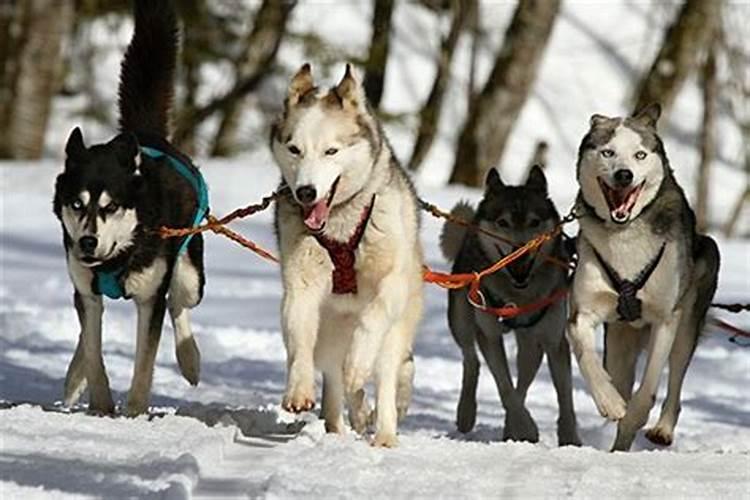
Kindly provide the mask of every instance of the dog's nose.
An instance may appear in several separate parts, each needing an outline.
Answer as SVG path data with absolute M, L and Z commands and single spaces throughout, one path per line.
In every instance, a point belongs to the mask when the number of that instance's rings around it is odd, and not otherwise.
M 317 193 L 315 187 L 308 185 L 297 188 L 296 192 L 296 196 L 299 202 L 306 204 L 312 203 L 317 197 Z
M 631 170 L 625 169 L 620 169 L 614 172 L 614 178 L 615 182 L 618 187 L 627 187 L 632 183 L 633 179 L 633 174 Z
M 88 255 L 92 255 L 95 251 L 98 245 L 98 241 L 96 237 L 90 236 L 84 236 L 79 239 L 79 245 L 83 253 Z

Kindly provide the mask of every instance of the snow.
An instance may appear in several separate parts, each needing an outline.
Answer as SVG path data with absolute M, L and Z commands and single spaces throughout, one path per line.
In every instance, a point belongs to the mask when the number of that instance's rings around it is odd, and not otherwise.
M 54 178 L 60 167 L 54 161 L 35 166 L 6 164 L 0 167 L 0 187 L 3 193 L 0 241 L 0 347 L 0 397 L 8 408 L 0 411 L 0 496 L 7 498 L 248 496 L 274 498 L 305 496 L 317 498 L 366 497 L 669 496 L 742 496 L 750 486 L 750 406 L 745 390 L 750 380 L 750 352 L 727 342 L 726 337 L 710 329 L 689 370 L 683 394 L 683 411 L 673 448 L 661 450 L 639 437 L 631 454 L 608 454 L 615 428 L 600 418 L 574 366 L 574 396 L 584 448 L 556 448 L 557 407 L 551 379 L 544 368 L 529 392 L 528 405 L 540 428 L 541 444 L 500 443 L 502 412 L 494 385 L 486 372 L 480 380 L 478 427 L 466 437 L 456 433 L 453 422 L 461 377 L 461 359 L 445 324 L 445 292 L 426 287 L 426 310 L 415 348 L 417 369 L 414 402 L 401 429 L 401 447 L 394 450 L 373 449 L 358 435 L 328 436 L 314 414 L 295 417 L 279 409 L 285 379 L 285 356 L 279 328 L 280 287 L 277 268 L 216 235 L 207 237 L 208 284 L 205 302 L 194 311 L 193 319 L 202 354 L 202 381 L 193 389 L 178 375 L 170 327 L 166 327 L 156 366 L 151 415 L 134 419 L 88 417 L 80 407 L 69 413 L 59 406 L 65 370 L 74 350 L 78 332 L 57 224 L 51 212 L 50 200 Z M 238 164 L 204 161 L 204 169 L 217 215 L 260 198 L 274 188 L 277 172 L 264 152 L 246 162 L 255 166 L 241 173 Z M 132 367 L 136 326 L 131 302 L 107 301 L 104 336 L 105 361 L 116 399 L 124 403 Z M 749 267 L 746 241 L 721 241 L 724 259 L 718 301 L 734 301 L 746 296 Z M 269 211 L 235 225 L 237 229 L 263 245 L 274 249 Z M 437 251 L 438 220 L 425 218 L 423 236 L 430 266 L 444 268 Z M 457 188 L 425 188 L 422 194 L 442 206 L 479 193 Z M 721 316 L 747 328 L 749 317 Z M 513 340 L 506 342 L 513 357 Z
M 0 165 L 0 498 L 239 497 L 267 498 L 430 497 L 747 497 L 750 486 L 750 350 L 728 342 L 725 334 L 709 326 L 686 377 L 681 418 L 672 448 L 658 448 L 639 435 L 631 453 L 608 453 L 616 429 L 599 416 L 574 362 L 574 396 L 583 448 L 556 448 L 556 395 L 545 367 L 530 388 L 527 404 L 540 429 L 540 444 L 501 443 L 503 413 L 495 387 L 485 369 L 479 382 L 477 428 L 466 436 L 457 433 L 453 424 L 461 379 L 461 356 L 446 327 L 446 292 L 426 286 L 426 305 L 415 348 L 416 377 L 413 405 L 400 430 L 400 447 L 392 450 L 373 449 L 357 435 L 329 436 L 314 413 L 294 416 L 279 409 L 285 381 L 285 353 L 279 329 L 280 280 L 277 266 L 259 259 L 217 235 L 206 238 L 207 287 L 205 300 L 193 313 L 193 325 L 202 354 L 201 383 L 192 388 L 178 374 L 171 328 L 165 326 L 156 366 L 150 415 L 134 419 L 89 417 L 81 406 L 69 411 L 60 406 L 64 376 L 79 332 L 72 304 L 72 288 L 65 271 L 59 224 L 50 210 L 54 178 L 61 167 L 60 148 L 74 123 L 77 103 L 61 100 L 54 113 L 47 146 L 51 160 Z M 565 212 L 575 196 L 574 154 L 591 112 L 623 113 L 633 80 L 629 69 L 643 71 L 660 40 L 661 21 L 642 3 L 567 2 L 554 32 L 530 100 L 520 117 L 503 163 L 503 176 L 517 182 L 537 139 L 544 137 L 550 144 L 548 178 L 558 210 Z M 436 21 L 417 5 L 399 2 L 396 12 L 395 60 L 387 79 L 384 108 L 393 113 L 413 112 L 427 94 L 434 69 Z M 200 160 L 210 188 L 212 211 L 220 215 L 258 200 L 273 189 L 279 177 L 265 147 L 232 160 Z M 446 209 L 461 198 L 478 200 L 479 191 L 445 186 L 458 124 L 463 118 L 467 46 L 458 55 L 439 140 L 418 177 L 418 191 L 426 199 Z M 132 371 L 135 342 L 134 307 L 126 301 L 107 301 L 104 331 L 105 362 L 116 400 L 124 405 Z M 322 6 L 304 2 L 294 21 L 299 30 L 313 25 L 347 53 L 361 51 L 367 45 L 369 10 L 340 1 Z M 697 155 L 692 142 L 701 112 L 692 82 L 674 105 L 673 119 L 664 125 L 666 147 L 678 177 L 690 196 Z M 723 115 L 719 143 L 720 157 L 713 182 L 712 221 L 722 222 L 746 179 L 738 166 L 742 144 L 735 126 Z M 750 285 L 750 246 L 746 240 L 727 240 L 716 235 L 722 250 L 722 265 L 717 302 L 747 302 Z M 489 54 L 499 43 L 512 10 L 510 2 L 486 3 L 482 19 L 491 35 L 480 62 L 480 78 L 490 70 Z M 268 249 L 275 249 L 270 210 L 231 226 Z M 441 222 L 424 215 L 422 236 L 429 266 L 446 269 L 436 244 Z M 410 152 L 413 123 L 388 125 L 389 134 L 401 158 Z M 119 55 L 102 55 L 103 95 L 113 94 Z M 290 70 L 302 62 L 300 48 L 284 43 L 280 58 Z M 121 51 L 128 29 L 98 35 L 114 51 Z M 84 121 L 87 140 L 104 140 L 112 131 Z M 714 312 L 719 317 L 747 329 L 750 315 Z M 515 345 L 510 335 L 505 341 L 513 369 Z M 663 387 L 649 423 L 654 424 L 664 393 Z M 213 71 L 216 88 L 227 86 L 218 71 Z M 746 214 L 739 233 L 747 233 L 750 223 Z

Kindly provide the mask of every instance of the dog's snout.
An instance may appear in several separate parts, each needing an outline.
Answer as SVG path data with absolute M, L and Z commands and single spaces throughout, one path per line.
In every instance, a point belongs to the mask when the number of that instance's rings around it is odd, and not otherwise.
M 296 196 L 299 202 L 305 204 L 309 204 L 315 201 L 317 197 L 317 193 L 315 187 L 311 185 L 306 185 L 300 187 L 296 189 Z
M 95 252 L 96 248 L 97 248 L 98 242 L 97 238 L 92 236 L 84 236 L 79 239 L 79 245 L 81 250 L 84 254 L 91 255 Z
M 620 169 L 614 172 L 614 178 L 615 182 L 618 187 L 626 187 L 630 185 L 633 181 L 633 174 L 631 170 L 627 169 Z

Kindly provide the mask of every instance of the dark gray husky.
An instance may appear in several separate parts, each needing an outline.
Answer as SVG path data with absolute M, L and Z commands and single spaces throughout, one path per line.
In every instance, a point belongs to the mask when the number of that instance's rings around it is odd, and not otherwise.
M 85 147 L 81 130 L 76 128 L 67 139 L 65 169 L 57 179 L 54 200 L 54 212 L 61 222 L 69 274 L 75 288 L 74 301 L 81 327 L 78 345 L 68 370 L 65 385 L 65 402 L 74 404 L 88 384 L 90 394 L 89 407 L 93 412 L 112 413 L 114 407 L 102 358 L 101 339 L 102 334 L 103 294 L 113 298 L 133 298 L 137 308 L 137 341 L 134 372 L 127 405 L 127 413 L 134 416 L 147 410 L 154 366 L 165 310 L 169 310 L 174 327 L 178 361 L 183 375 L 192 385 L 198 382 L 200 357 L 189 323 L 188 310 L 200 302 L 204 288 L 203 243 L 200 235 L 184 240 L 161 240 L 157 231 L 160 226 L 184 227 L 199 223 L 207 211 L 207 193 L 201 175 L 188 159 L 167 142 L 167 121 L 172 99 L 174 72 L 178 47 L 177 17 L 169 0 L 136 0 L 135 5 L 135 32 L 122 63 L 119 88 L 120 134 L 107 143 Z
M 474 427 L 476 414 L 476 393 L 479 365 L 475 344 L 479 347 L 494 378 L 506 413 L 503 439 L 538 441 L 538 428 L 525 406 L 526 395 L 546 352 L 559 406 L 558 441 L 560 445 L 580 445 L 572 397 L 570 351 L 564 334 L 566 315 L 566 303 L 563 299 L 544 308 L 500 322 L 496 316 L 474 308 L 468 301 L 466 289 L 449 291 L 448 318 L 450 329 L 463 354 L 463 382 L 457 413 L 457 425 L 460 432 L 468 432 Z M 455 215 L 503 236 L 506 240 L 522 244 L 539 234 L 553 228 L 561 219 L 548 195 L 546 178 L 541 168 L 534 166 L 525 185 L 507 187 L 494 169 L 488 172 L 485 194 L 476 211 L 469 205 L 461 203 L 452 209 Z M 545 245 L 536 253 L 528 254 L 502 270 L 483 279 L 481 289 L 486 302 L 493 307 L 528 304 L 550 296 L 567 285 L 567 269 L 545 262 L 545 257 L 565 261 L 567 256 L 561 236 Z M 446 257 L 454 262 L 453 273 L 469 273 L 483 270 L 513 251 L 513 246 L 481 233 L 465 231 L 463 227 L 447 222 L 441 236 L 441 246 Z M 514 389 L 503 342 L 503 333 L 515 331 L 518 348 L 518 381 Z

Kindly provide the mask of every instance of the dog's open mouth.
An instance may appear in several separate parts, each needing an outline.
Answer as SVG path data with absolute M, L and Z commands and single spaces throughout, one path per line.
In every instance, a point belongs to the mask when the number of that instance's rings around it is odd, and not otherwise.
M 610 215 L 613 221 L 617 223 L 625 223 L 629 218 L 632 210 L 636 203 L 645 182 L 645 180 L 636 186 L 629 186 L 621 188 L 615 188 L 610 186 L 600 176 L 597 179 L 610 211 Z
M 513 286 L 518 289 L 523 289 L 527 287 L 529 283 L 531 274 L 536 257 L 536 251 L 533 251 L 521 256 L 509 264 L 506 268 L 511 279 Z M 503 258 L 507 256 L 502 250 L 499 245 L 496 245 L 498 251 Z
M 331 205 L 340 179 L 340 175 L 333 183 L 328 195 L 317 202 L 308 206 L 302 206 L 303 224 L 312 232 L 317 233 L 322 231 L 325 227 L 330 211 Z

